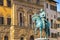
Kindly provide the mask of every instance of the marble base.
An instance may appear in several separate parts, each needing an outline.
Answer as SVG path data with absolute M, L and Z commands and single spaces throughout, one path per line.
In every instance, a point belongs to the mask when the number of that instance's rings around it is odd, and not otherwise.
M 36 38 L 38 39 L 34 39 L 37 40 L 48 40 L 48 38 Z

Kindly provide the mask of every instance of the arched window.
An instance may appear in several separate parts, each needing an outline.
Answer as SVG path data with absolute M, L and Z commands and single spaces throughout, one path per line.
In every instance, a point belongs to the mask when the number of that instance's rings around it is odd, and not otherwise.
M 22 38 L 21 36 L 20 40 L 24 40 L 23 36 Z
M 4 40 L 8 40 L 8 36 L 6 36 L 5 35 Z
M 23 16 L 21 12 L 20 14 L 20 26 L 24 25 L 23 24 Z
M 28 26 L 32 26 L 32 17 L 33 11 L 34 10 L 30 9 L 27 11 L 28 15 L 27 13 L 28 22 Z
M 34 36 L 32 36 L 34 35 L 30 36 L 30 40 L 34 40 Z
M 29 21 L 30 19 L 29 23 L 31 27 L 32 24 L 32 15 L 29 15 Z

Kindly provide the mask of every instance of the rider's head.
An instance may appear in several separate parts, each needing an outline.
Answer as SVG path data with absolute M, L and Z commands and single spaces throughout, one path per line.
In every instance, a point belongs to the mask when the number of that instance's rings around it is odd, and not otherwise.
M 41 9 L 40 8 L 40 12 L 43 12 L 45 10 Z

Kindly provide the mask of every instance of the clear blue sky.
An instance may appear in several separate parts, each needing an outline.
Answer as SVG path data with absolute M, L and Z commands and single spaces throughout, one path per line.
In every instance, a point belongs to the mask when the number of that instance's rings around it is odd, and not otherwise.
M 60 12 L 60 0 L 55 0 L 58 2 L 57 5 L 57 11 Z

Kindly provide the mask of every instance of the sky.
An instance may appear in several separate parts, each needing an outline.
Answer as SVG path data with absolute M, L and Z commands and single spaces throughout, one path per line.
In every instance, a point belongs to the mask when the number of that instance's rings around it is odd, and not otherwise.
M 60 12 L 60 0 L 55 0 L 58 2 L 57 5 L 57 11 Z

